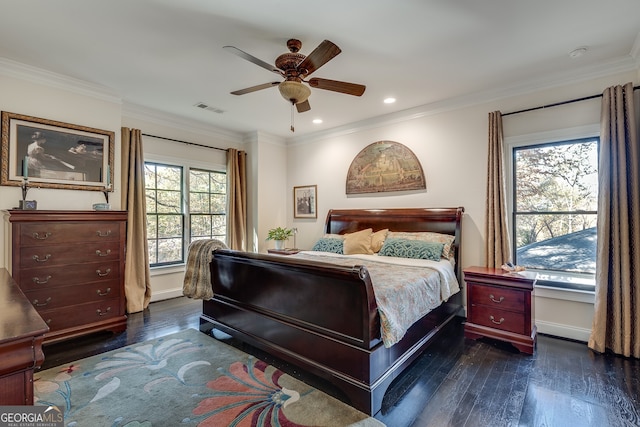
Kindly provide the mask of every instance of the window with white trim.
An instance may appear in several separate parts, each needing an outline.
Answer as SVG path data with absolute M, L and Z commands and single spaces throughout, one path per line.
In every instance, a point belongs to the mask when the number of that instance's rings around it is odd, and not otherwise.
M 145 176 L 147 219 L 147 237 L 150 267 L 157 267 L 185 263 L 186 249 L 192 240 L 215 238 L 226 242 L 226 174 L 223 172 L 185 166 L 151 162 L 145 162 Z
M 512 237 L 515 263 L 530 269 L 589 276 L 595 273 L 598 177 L 598 137 L 592 137 L 516 146 L 511 147 L 512 193 Z

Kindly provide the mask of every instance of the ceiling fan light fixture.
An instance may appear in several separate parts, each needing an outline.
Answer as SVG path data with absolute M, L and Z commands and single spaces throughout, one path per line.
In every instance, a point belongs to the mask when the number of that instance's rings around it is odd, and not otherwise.
M 310 97 L 311 91 L 307 86 L 299 82 L 293 81 L 285 81 L 280 83 L 278 87 L 281 95 L 285 99 L 293 104 L 296 104 L 304 102 Z

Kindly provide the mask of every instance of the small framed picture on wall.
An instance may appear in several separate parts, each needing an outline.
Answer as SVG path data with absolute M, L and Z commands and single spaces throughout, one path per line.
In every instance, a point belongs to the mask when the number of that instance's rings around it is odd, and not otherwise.
M 307 186 L 297 186 L 293 188 L 294 212 L 294 218 L 317 218 L 317 185 L 309 185 Z

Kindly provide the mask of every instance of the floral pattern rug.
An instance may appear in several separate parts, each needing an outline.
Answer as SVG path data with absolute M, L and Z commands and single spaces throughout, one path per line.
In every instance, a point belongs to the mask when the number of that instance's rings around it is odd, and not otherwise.
M 302 426 L 384 426 L 380 422 L 317 390 L 271 366 L 196 330 L 190 329 L 185 331 L 84 359 L 34 374 L 35 405 L 54 405 L 64 409 L 65 425 L 71 427 L 90 426 L 128 427 L 175 426 L 295 427 Z

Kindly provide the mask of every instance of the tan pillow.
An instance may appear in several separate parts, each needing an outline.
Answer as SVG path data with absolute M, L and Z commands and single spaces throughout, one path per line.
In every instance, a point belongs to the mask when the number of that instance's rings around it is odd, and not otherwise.
M 356 254 L 373 254 L 373 250 L 371 248 L 371 238 L 373 230 L 371 228 L 352 233 L 348 233 L 344 235 L 345 237 L 343 244 L 343 252 L 345 255 Z
M 384 229 L 376 232 L 372 234 L 371 239 L 371 248 L 374 253 L 378 253 L 381 249 L 383 245 L 387 235 L 388 229 Z

